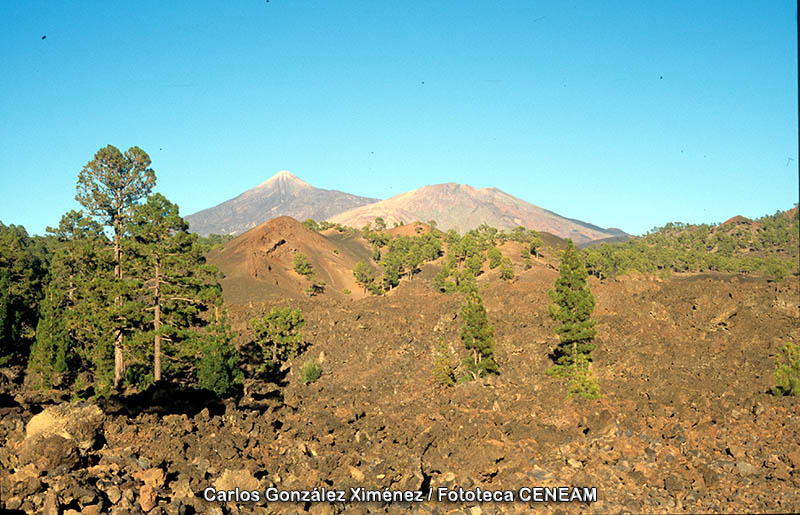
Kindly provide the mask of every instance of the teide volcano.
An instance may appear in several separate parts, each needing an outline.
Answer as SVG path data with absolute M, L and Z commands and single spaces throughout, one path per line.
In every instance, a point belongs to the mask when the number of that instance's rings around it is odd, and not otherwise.
M 265 221 L 282 216 L 289 216 L 300 221 L 310 218 L 317 220 L 324 220 L 344 211 L 375 202 L 379 199 L 361 197 L 339 191 L 316 188 L 286 171 L 280 171 L 268 180 L 228 201 L 185 217 L 192 231 L 204 236 L 212 233 L 221 234 L 239 234 L 257 226 Z
M 387 223 L 435 220 L 441 230 L 455 229 L 462 233 L 483 224 L 506 230 L 519 226 L 553 234 L 562 238 L 572 238 L 576 245 L 613 237 L 627 237 L 620 229 L 605 229 L 577 220 L 569 219 L 510 195 L 496 188 L 485 188 L 477 189 L 468 185 L 447 183 L 424 187 L 392 197 L 386 200 L 352 209 L 328 218 L 332 222 L 357 227 L 373 222 L 376 217 L 382 217 Z

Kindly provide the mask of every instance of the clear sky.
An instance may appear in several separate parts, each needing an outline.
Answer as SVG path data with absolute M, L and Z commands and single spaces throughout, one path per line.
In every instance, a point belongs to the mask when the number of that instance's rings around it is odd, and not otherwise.
M 639 234 L 670 221 L 719 223 L 736 214 L 755 217 L 792 207 L 798 200 L 797 14 L 795 1 L 473 1 L 307 0 L 167 1 L 8 1 L 0 1 L 0 198 L 0 221 L 40 234 L 78 204 L 74 200 L 77 175 L 98 149 L 111 143 L 124 151 L 135 144 L 150 154 L 160 190 L 187 215 L 229 199 L 285 169 L 316 186 L 382 199 L 429 184 L 455 182 L 499 189 L 567 217 Z

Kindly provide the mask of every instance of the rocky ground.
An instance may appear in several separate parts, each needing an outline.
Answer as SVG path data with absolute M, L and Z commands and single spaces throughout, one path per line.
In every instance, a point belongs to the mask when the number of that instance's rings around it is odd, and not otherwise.
M 637 275 L 590 284 L 597 299 L 598 341 L 594 369 L 604 397 L 595 401 L 567 399 L 563 383 L 544 374 L 556 339 L 547 311 L 547 292 L 557 273 L 548 267 L 535 267 L 508 284 L 487 275 L 480 289 L 495 331 L 500 376 L 447 388 L 436 385 L 431 374 L 433 344 L 442 337 L 458 355 L 461 295 L 434 294 L 428 282 L 434 270 L 427 270 L 385 297 L 348 301 L 305 298 L 279 304 L 301 308 L 307 321 L 304 333 L 311 347 L 293 362 L 280 384 L 247 381 L 240 396 L 222 401 L 197 391 L 164 388 L 104 401 L 71 404 L 59 393 L 25 389 L 22 371 L 5 368 L 0 383 L 0 507 L 21 513 L 372 513 L 488 513 L 511 512 L 595 513 L 800 512 L 800 408 L 797 399 L 768 394 L 782 342 L 800 340 L 800 294 L 797 276 L 778 284 L 721 274 L 678 276 L 663 282 Z M 266 491 L 271 486 L 284 490 L 316 488 L 390 490 L 466 489 L 511 490 L 534 486 L 597 487 L 596 503 L 411 502 L 326 503 L 282 502 L 208 502 L 201 497 L 205 488 Z M 247 341 L 246 321 L 274 304 L 254 304 L 231 309 L 234 326 Z M 323 375 L 317 382 L 303 386 L 298 377 L 302 362 L 311 357 L 322 361 Z

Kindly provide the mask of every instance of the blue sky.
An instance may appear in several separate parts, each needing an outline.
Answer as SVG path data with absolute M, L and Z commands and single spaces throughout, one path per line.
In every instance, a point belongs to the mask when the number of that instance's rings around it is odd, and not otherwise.
M 274 0 L 196 1 L 76 2 L 48 1 L 0 2 L 0 63 L 0 221 L 40 234 L 78 204 L 74 200 L 77 175 L 98 149 L 110 143 L 124 150 L 137 144 L 151 155 L 159 190 L 188 214 L 224 202 L 285 168 L 314 186 L 382 199 L 429 184 L 452 182 L 497 188 L 565 216 L 638 234 L 671 221 L 718 223 L 736 214 L 755 217 L 792 207 L 798 200 L 797 14 L 794 1 L 599 2 L 477 1 Z

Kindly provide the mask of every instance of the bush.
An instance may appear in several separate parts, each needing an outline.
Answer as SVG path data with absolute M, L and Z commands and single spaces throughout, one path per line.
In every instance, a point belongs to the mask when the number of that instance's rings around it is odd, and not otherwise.
M 312 265 L 308 261 L 307 257 L 301 253 L 296 253 L 293 258 L 293 264 L 295 272 L 306 277 L 310 279 L 310 278 L 314 271 Z
M 787 363 L 782 364 L 778 363 L 775 369 L 775 374 L 777 386 L 771 389 L 774 395 L 787 396 L 796 396 L 800 395 L 800 345 L 792 342 L 788 342 L 783 346 L 782 351 L 786 359 Z
M 241 382 L 242 374 L 239 368 L 239 356 L 234 346 L 225 341 L 211 339 L 202 347 L 202 355 L 197 363 L 197 382 L 199 387 L 212 391 L 220 396 L 228 394 L 237 383 Z
M 294 357 L 301 351 L 304 341 L 300 331 L 304 325 L 305 321 L 299 309 L 286 308 L 282 309 L 275 307 L 266 315 L 260 318 L 253 318 L 249 321 L 254 333 L 254 341 L 260 350 L 262 359 L 271 361 L 273 365 Z M 261 366 L 262 371 L 269 367 Z
M 455 383 L 455 378 L 454 374 L 455 368 L 452 361 L 450 351 L 448 345 L 444 339 L 440 338 L 435 347 L 432 370 L 433 377 L 438 384 L 452 387 Z
M 509 258 L 505 257 L 501 260 L 500 271 L 500 275 L 501 279 L 506 280 L 510 280 L 514 278 L 514 273 L 513 269 L 512 264 Z
M 320 364 L 316 360 L 310 359 L 304 363 L 301 380 L 305 386 L 306 385 L 314 382 L 320 378 L 322 374 L 322 369 Z

